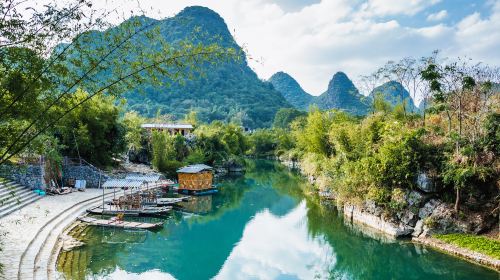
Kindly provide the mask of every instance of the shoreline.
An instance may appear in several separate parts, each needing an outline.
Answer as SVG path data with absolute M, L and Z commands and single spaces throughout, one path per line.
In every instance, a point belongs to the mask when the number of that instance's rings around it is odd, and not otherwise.
M 496 271 L 500 273 L 500 260 L 472 250 L 457 246 L 453 244 L 447 243 L 432 237 L 412 237 L 412 242 L 425 245 L 431 247 L 440 251 L 478 265 L 480 265 Z
M 500 272 L 500 260 L 475 251 L 457 246 L 453 244 L 446 243 L 433 237 L 423 237 L 425 236 L 413 237 L 410 234 L 410 239 L 413 243 L 425 245 L 445 253 L 484 267 Z M 344 205 L 341 210 L 343 217 L 351 223 L 355 223 L 370 228 L 393 238 L 398 239 L 408 237 L 407 230 L 398 226 L 383 218 L 364 211 L 353 205 Z M 302 173 L 299 162 L 286 160 L 284 161 L 278 158 L 277 161 L 289 168 L 298 170 L 301 175 L 313 185 L 314 185 L 314 180 L 312 180 Z M 323 197 L 318 190 L 312 192 L 313 193 L 319 196 L 321 200 L 329 200 L 336 204 L 335 199 L 329 196 Z M 305 193 L 306 196 L 311 194 Z

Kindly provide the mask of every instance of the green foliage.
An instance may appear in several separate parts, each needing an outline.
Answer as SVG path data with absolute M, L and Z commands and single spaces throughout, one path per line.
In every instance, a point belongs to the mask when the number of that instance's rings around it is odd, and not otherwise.
M 483 144 L 486 149 L 493 152 L 496 156 L 500 156 L 500 113 L 492 113 L 487 116 L 484 125 L 485 131 L 485 135 L 483 139 Z
M 306 116 L 307 114 L 306 112 L 300 111 L 296 109 L 290 108 L 283 108 L 279 110 L 278 111 L 274 118 L 273 127 L 275 128 L 288 129 L 293 121 L 300 117 Z
M 469 249 L 487 255 L 496 259 L 500 259 L 500 241 L 483 236 L 472 235 L 468 234 L 461 234 L 457 233 L 457 234 L 434 235 L 432 236 L 447 243 L 453 244 L 463 248 Z
M 179 154 L 176 149 L 176 145 L 179 145 L 179 141 L 175 140 L 178 138 L 176 136 L 172 136 L 167 132 L 162 132 L 154 131 L 151 136 L 152 158 L 152 164 L 155 169 L 159 171 L 167 174 L 171 176 L 175 175 L 176 170 L 182 166 L 182 163 L 178 160 Z
M 234 124 L 226 124 L 219 121 L 215 121 L 208 125 L 202 125 L 196 128 L 194 132 L 195 136 L 196 136 L 194 145 L 197 150 L 203 152 L 206 163 L 212 164 L 220 164 L 228 160 L 230 156 L 243 156 L 248 148 L 247 140 L 243 133 L 242 128 Z
M 137 112 L 132 111 L 130 112 L 126 112 L 122 120 L 122 123 L 126 131 L 125 136 L 125 140 L 127 144 L 128 149 L 134 151 L 138 150 L 143 146 L 145 136 L 144 129 L 140 126 L 146 122 L 143 117 L 139 116 Z
M 381 93 L 374 93 L 373 98 L 373 106 L 374 112 L 378 112 L 389 113 L 391 110 L 391 104 L 385 100 L 384 95 Z
M 303 125 L 297 124 L 297 128 L 292 130 L 295 138 L 297 141 L 297 146 L 303 148 L 305 152 L 321 154 L 326 156 L 330 155 L 333 151 L 328 139 L 328 130 L 333 121 L 332 117 L 335 113 L 328 112 L 324 113 L 312 107 Z
M 125 143 L 126 132 L 124 126 L 119 122 L 120 109 L 114 105 L 114 98 L 105 96 L 96 96 L 76 108 L 67 115 L 55 128 L 55 135 L 59 138 L 60 142 L 64 147 L 61 153 L 74 157 L 80 156 L 92 163 L 104 166 L 112 164 L 114 157 L 118 157 L 126 148 L 126 141 Z M 78 90 L 74 95 L 67 106 L 77 103 L 88 97 L 88 93 Z
M 192 164 L 196 164 L 200 163 L 207 162 L 204 151 L 200 148 L 195 148 L 191 150 L 190 151 L 188 155 L 185 160 L 185 163 L 189 165 Z
M 252 148 L 250 154 L 258 156 L 270 156 L 274 155 L 275 150 L 277 146 L 277 140 L 274 135 L 270 130 L 266 129 L 260 129 L 253 132 L 250 137 L 249 141 Z

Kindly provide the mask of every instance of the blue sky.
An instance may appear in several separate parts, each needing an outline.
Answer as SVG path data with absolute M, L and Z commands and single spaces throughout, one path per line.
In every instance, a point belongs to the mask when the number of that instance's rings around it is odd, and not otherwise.
M 209 7 L 223 17 L 239 44 L 244 45 L 252 59 L 248 62 L 262 79 L 268 79 L 274 72 L 283 71 L 291 74 L 309 93 L 317 95 L 325 91 L 329 81 L 335 72 L 344 71 L 356 83 L 360 75 L 369 74 L 389 60 L 397 60 L 407 56 L 419 57 L 431 54 L 433 50 L 439 49 L 444 57 L 467 56 L 477 61 L 500 66 L 500 0 L 298 0 L 170 0 L 166 1 L 152 0 L 95 0 L 95 5 L 105 8 L 118 7 L 126 12 L 136 9 L 138 2 L 150 17 L 161 18 L 173 16 L 187 6 L 198 5 Z

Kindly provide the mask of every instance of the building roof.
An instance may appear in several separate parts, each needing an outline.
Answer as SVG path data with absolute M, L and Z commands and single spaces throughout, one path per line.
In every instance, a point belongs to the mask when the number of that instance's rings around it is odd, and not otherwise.
M 159 174 L 152 173 L 150 174 L 137 174 L 131 173 L 133 174 L 129 174 L 124 178 L 127 180 L 132 180 L 144 182 L 157 182 L 164 178 L 163 175 Z
M 177 173 L 198 173 L 205 170 L 212 170 L 213 168 L 207 165 L 203 164 L 194 164 L 196 165 L 192 165 L 186 166 L 177 170 Z
M 193 129 L 193 126 L 190 124 L 182 124 L 164 123 L 147 123 L 140 126 L 143 128 L 148 128 L 167 129 Z

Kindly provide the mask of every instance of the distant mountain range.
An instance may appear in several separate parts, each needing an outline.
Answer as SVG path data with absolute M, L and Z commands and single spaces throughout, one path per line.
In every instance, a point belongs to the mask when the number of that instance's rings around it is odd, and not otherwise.
M 317 98 L 304 91 L 297 81 L 289 75 L 283 72 L 276 73 L 267 81 L 261 80 L 247 64 L 246 58 L 242 54 L 242 58 L 214 64 L 203 64 L 199 65 L 204 75 L 179 83 L 164 77 L 162 82 L 169 86 L 162 86 L 145 83 L 128 90 L 122 95 L 126 100 L 126 110 L 133 110 L 145 116 L 151 117 L 159 114 L 169 114 L 178 120 L 191 111 L 196 111 L 200 121 L 209 122 L 216 120 L 239 123 L 248 128 L 270 127 L 276 113 L 280 108 L 297 108 L 305 111 L 312 105 L 325 109 L 339 109 L 355 115 L 366 115 L 370 110 L 374 94 L 380 92 L 388 102 L 394 105 L 403 100 L 408 100 L 407 105 L 412 111 L 416 108 L 407 91 L 397 82 L 389 82 L 375 89 L 370 96 L 363 96 L 344 72 L 338 72 L 333 75 L 326 91 Z M 158 20 L 143 16 L 130 19 L 136 20 L 139 28 L 154 23 L 160 27 L 160 33 L 167 42 L 173 44 L 185 39 L 192 39 L 195 33 L 195 43 L 211 44 L 216 43 L 224 47 L 230 47 L 243 53 L 235 41 L 222 17 L 208 8 L 196 6 L 184 9 L 174 17 Z M 102 40 L 92 40 L 81 42 L 86 48 L 98 48 L 107 43 L 103 38 L 112 32 L 118 32 L 124 28 L 122 24 L 102 32 L 93 31 L 91 39 L 98 38 Z M 140 43 L 149 42 L 145 36 L 139 35 L 133 38 Z M 154 44 L 149 48 L 141 48 L 145 53 L 156 51 Z M 98 81 L 100 77 L 93 77 Z
M 248 65 L 243 54 L 240 59 L 233 59 L 227 62 L 222 62 L 215 64 L 204 64 L 198 65 L 204 75 L 179 83 L 165 77 L 163 83 L 170 86 L 161 86 L 143 83 L 123 94 L 126 101 L 126 109 L 136 111 L 145 116 L 152 117 L 158 114 L 169 114 L 178 119 L 182 118 L 191 111 L 196 111 L 199 121 L 210 122 L 216 120 L 239 123 L 244 126 L 254 128 L 271 126 L 274 116 L 279 109 L 292 107 L 281 94 L 268 82 L 262 81 Z M 204 7 L 194 6 L 186 8 L 173 17 L 160 20 L 152 19 L 144 16 L 128 19 L 137 21 L 139 26 L 135 27 L 139 29 L 152 23 L 159 27 L 161 36 L 169 43 L 174 44 L 182 40 L 186 39 L 207 45 L 216 43 L 224 47 L 230 47 L 242 53 L 242 49 L 238 46 L 223 19 L 216 12 Z M 106 33 L 120 31 L 124 23 L 104 31 L 102 35 L 97 31 L 95 36 L 105 37 Z M 99 40 L 88 42 L 82 42 L 90 48 L 98 48 Z M 139 42 L 149 42 L 144 36 L 140 35 L 133 38 Z M 155 47 L 151 46 L 151 50 L 142 48 L 144 52 L 153 51 Z
M 370 111 L 373 101 L 376 95 L 381 95 L 385 101 L 394 106 L 402 103 L 403 99 L 406 104 L 406 108 L 408 112 L 419 112 L 419 111 L 409 93 L 399 82 L 391 81 L 385 83 L 377 87 L 367 96 L 362 95 L 345 73 L 341 72 L 335 73 L 329 83 L 327 90 L 322 94 L 318 96 L 314 96 L 304 91 L 296 80 L 288 74 L 283 72 L 278 72 L 271 77 L 269 81 L 284 97 L 288 102 L 298 109 L 306 109 L 312 105 L 316 106 L 321 109 L 336 109 L 348 112 L 354 115 L 365 115 Z

